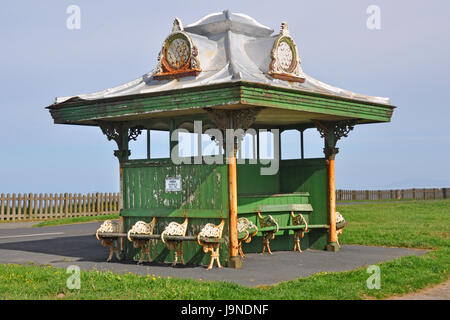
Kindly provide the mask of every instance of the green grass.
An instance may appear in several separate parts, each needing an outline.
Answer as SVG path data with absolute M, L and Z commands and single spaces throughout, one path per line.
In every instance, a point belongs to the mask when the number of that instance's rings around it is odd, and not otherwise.
M 434 249 L 421 257 L 410 256 L 379 264 L 381 271 L 381 290 L 369 290 L 366 286 L 366 281 L 369 275 L 364 267 L 353 271 L 334 273 L 319 273 L 309 277 L 281 283 L 277 285 L 251 288 L 225 282 L 207 282 L 198 280 L 176 279 L 163 279 L 156 276 L 141 276 L 130 274 L 116 274 L 109 272 L 81 271 L 81 290 L 70 290 L 66 288 L 66 281 L 69 275 L 62 269 L 40 266 L 0 265 L 0 298 L 7 299 L 103 299 L 288 299 L 349 299 L 382 298 L 416 291 L 427 286 L 445 281 L 449 278 L 450 270 L 450 201 L 420 201 L 396 203 L 385 203 L 339 206 L 338 209 L 350 223 L 340 237 L 341 244 L 359 244 Z
M 340 238 L 341 243 L 417 248 L 439 248 L 450 247 L 450 199 L 446 200 L 426 201 L 421 200 L 417 201 L 384 203 L 342 205 L 337 208 L 350 223 L 346 228 Z
M 89 216 L 81 217 L 76 217 L 59 219 L 44 221 L 35 225 L 31 226 L 34 227 L 39 227 L 50 226 L 61 225 L 79 223 L 101 221 L 112 219 L 119 219 L 119 215 L 117 214 L 112 214 L 108 215 Z

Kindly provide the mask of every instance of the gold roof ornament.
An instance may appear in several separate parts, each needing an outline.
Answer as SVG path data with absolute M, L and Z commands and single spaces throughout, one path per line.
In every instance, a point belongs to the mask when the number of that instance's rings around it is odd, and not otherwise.
M 282 22 L 280 33 L 274 43 L 271 53 L 271 61 L 268 74 L 275 78 L 283 80 L 298 82 L 302 83 L 306 80 L 300 65 L 301 63 L 296 44 L 291 36 L 286 22 Z
M 171 34 L 164 41 L 162 49 L 158 56 L 158 63 L 153 78 L 157 80 L 172 79 L 187 76 L 197 76 L 201 71 L 199 60 L 197 59 L 198 51 L 191 38 L 184 30 L 180 18 L 175 18 L 173 25 Z

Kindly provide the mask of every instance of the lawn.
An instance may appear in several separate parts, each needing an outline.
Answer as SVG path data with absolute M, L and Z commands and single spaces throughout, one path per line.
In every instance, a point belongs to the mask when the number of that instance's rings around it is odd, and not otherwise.
M 160 278 L 156 275 L 147 277 L 130 274 L 118 274 L 97 271 L 81 272 L 81 290 L 69 290 L 66 286 L 66 281 L 69 275 L 62 269 L 45 266 L 0 265 L 0 298 L 5 299 L 195 299 L 347 299 L 383 298 L 416 291 L 427 286 L 445 281 L 450 277 L 450 200 L 418 201 L 392 203 L 378 203 L 338 206 L 338 209 L 350 223 L 340 238 L 341 244 L 358 244 L 433 249 L 422 257 L 410 256 L 379 264 L 381 272 L 381 289 L 372 291 L 366 287 L 366 280 L 369 275 L 364 268 L 346 272 L 332 273 L 320 273 L 309 277 L 281 283 L 277 285 L 252 288 L 225 282 L 209 282 L 194 280 Z
M 112 214 L 108 215 L 88 216 L 79 217 L 65 218 L 52 220 L 44 221 L 32 226 L 33 227 L 37 227 L 52 226 L 70 224 L 78 223 L 91 222 L 108 220 L 113 219 L 119 219 L 119 215 L 117 214 Z

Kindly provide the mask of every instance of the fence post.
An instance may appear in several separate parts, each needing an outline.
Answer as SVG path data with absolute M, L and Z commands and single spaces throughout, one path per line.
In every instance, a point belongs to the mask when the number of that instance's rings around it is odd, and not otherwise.
M 99 214 L 100 212 L 100 193 L 97 192 L 96 195 L 96 213 Z
M 32 193 L 29 193 L 28 198 L 28 217 L 31 221 L 32 220 L 33 210 L 34 198 Z
M 5 200 L 5 195 L 2 193 L 0 196 L 0 200 L 1 204 L 0 209 L 0 220 L 3 221 L 5 217 L 4 216 L 5 202 L 6 198 Z

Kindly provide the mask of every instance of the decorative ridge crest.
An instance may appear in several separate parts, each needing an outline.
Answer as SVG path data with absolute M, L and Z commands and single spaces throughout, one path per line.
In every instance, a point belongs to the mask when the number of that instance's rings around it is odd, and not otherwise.
M 179 18 L 175 18 L 171 32 L 164 42 L 161 50 L 158 56 L 158 64 L 154 73 L 153 78 L 159 80 L 168 79 L 172 79 L 187 76 L 196 76 L 201 72 L 200 63 L 197 58 L 198 52 L 197 48 L 194 44 L 190 36 L 184 31 L 181 20 Z
M 281 23 L 280 33 L 276 39 L 272 48 L 271 55 L 271 61 L 268 74 L 275 78 L 288 81 L 303 82 L 306 80 L 300 65 L 301 63 L 296 44 L 291 36 L 286 22 Z
M 175 32 L 179 31 L 183 31 L 184 29 L 182 25 L 182 22 L 181 21 L 177 16 L 174 20 L 172 29 L 172 33 Z

